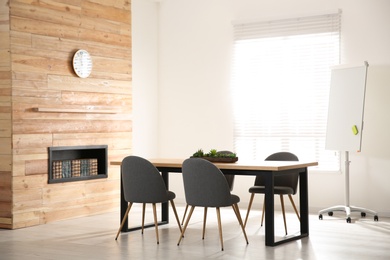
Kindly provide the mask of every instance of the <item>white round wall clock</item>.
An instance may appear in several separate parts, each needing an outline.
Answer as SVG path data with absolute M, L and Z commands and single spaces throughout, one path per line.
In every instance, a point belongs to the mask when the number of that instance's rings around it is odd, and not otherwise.
M 86 78 L 91 74 L 92 70 L 92 60 L 90 54 L 85 50 L 79 50 L 74 54 L 73 59 L 73 68 L 75 72 L 78 76 L 82 78 Z

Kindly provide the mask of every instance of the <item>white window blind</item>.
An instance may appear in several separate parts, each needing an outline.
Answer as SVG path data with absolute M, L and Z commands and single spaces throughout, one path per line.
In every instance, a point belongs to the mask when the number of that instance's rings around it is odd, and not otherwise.
M 282 151 L 289 151 L 297 155 L 300 160 L 312 160 L 320 162 L 316 170 L 335 171 L 340 170 L 340 157 L 338 153 L 325 150 L 325 142 L 330 82 L 330 67 L 339 64 L 340 56 L 340 12 L 334 13 L 289 19 L 238 24 L 234 24 L 234 46 L 232 80 L 232 93 L 234 113 L 234 149 L 240 158 L 263 160 L 272 153 Z

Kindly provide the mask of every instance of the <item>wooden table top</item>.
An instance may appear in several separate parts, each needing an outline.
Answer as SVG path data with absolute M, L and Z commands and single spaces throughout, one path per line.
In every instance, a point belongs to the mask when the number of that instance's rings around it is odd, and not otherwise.
M 280 171 L 284 170 L 304 168 L 312 166 L 317 166 L 318 162 L 291 161 L 290 161 L 238 161 L 234 163 L 213 163 L 220 169 L 242 170 L 273 171 Z M 159 167 L 181 168 L 183 161 L 188 158 L 181 159 L 177 158 L 156 158 L 154 159 L 148 159 L 154 166 Z M 111 161 L 110 164 L 113 165 L 121 165 L 121 161 Z

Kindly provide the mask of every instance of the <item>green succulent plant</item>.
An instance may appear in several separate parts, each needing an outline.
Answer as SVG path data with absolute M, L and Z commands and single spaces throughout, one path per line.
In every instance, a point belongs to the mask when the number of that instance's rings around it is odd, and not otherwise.
M 198 149 L 193 155 L 193 157 L 204 157 L 204 154 L 202 149 Z
M 217 157 L 218 154 L 216 149 L 211 149 L 209 153 L 208 154 L 209 157 Z

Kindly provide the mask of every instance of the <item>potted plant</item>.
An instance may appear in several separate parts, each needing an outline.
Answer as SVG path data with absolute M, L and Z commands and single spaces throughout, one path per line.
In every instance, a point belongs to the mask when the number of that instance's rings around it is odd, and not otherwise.
M 208 153 L 204 153 L 203 150 L 204 149 L 199 149 L 190 157 L 192 158 L 196 157 L 205 159 L 212 162 L 221 162 L 232 163 L 237 161 L 239 159 L 238 158 L 235 153 L 228 151 L 218 151 L 215 149 L 211 149 Z

